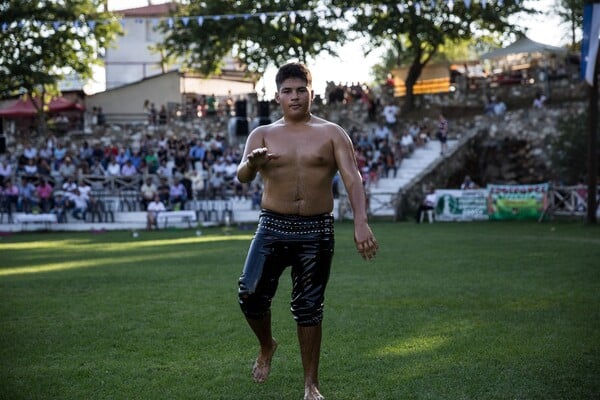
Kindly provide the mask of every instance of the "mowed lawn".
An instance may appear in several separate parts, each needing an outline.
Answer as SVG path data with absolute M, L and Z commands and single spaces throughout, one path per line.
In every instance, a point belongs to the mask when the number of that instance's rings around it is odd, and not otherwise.
M 425 224 L 380 222 L 371 225 L 382 247 L 376 261 L 364 262 L 354 249 L 352 223 L 336 223 L 336 253 L 326 301 L 321 364 L 321 389 L 327 400 L 398 399 L 600 399 L 600 227 L 576 222 L 494 222 Z M 268 382 L 262 385 L 252 383 L 249 372 L 257 351 L 256 342 L 237 305 L 237 281 L 254 228 L 244 229 L 205 228 L 199 237 L 193 229 L 143 232 L 135 239 L 130 232 L 27 233 L 0 237 L 0 399 L 101 399 L 302 400 L 303 382 L 295 325 L 289 311 L 290 274 L 283 275 L 273 306 L 274 334 L 279 343 Z

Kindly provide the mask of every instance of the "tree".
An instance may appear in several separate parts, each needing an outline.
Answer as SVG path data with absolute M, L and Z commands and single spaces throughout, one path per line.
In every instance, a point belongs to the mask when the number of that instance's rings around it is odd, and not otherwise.
M 531 13 L 535 11 L 527 8 L 517 0 L 470 2 L 437 1 L 425 2 L 380 0 L 368 1 L 359 0 L 351 1 L 332 0 L 335 5 L 351 7 L 355 10 L 353 23 L 349 27 L 355 33 L 368 36 L 374 47 L 384 46 L 393 48 L 398 58 L 398 65 L 408 65 L 409 69 L 405 82 L 407 92 L 404 104 L 404 111 L 411 111 L 414 106 L 413 88 L 425 66 L 430 62 L 444 44 L 458 43 L 480 35 L 492 35 L 496 33 L 503 35 L 518 31 L 508 21 L 509 16 L 518 13 Z
M 555 5 L 552 11 L 561 19 L 563 23 L 569 27 L 571 41 L 570 48 L 575 50 L 577 43 L 577 33 L 581 28 L 583 24 L 583 0 L 556 0 Z
M 581 133 L 587 131 L 588 112 L 582 112 L 575 115 L 559 120 L 557 125 L 559 134 L 550 141 L 550 157 L 555 174 L 555 179 L 566 184 L 574 184 L 589 175 L 588 160 L 588 140 L 587 135 Z M 595 172 L 596 175 L 600 174 L 600 165 L 599 170 Z M 600 154 L 596 154 L 596 159 L 600 158 Z
M 24 2 L 19 0 L 0 0 L 0 99 L 17 95 L 40 96 L 42 101 L 41 108 L 32 102 L 39 112 L 41 130 L 45 130 L 45 118 L 44 107 L 53 95 L 58 94 L 58 84 L 69 74 L 73 73 L 84 79 L 91 77 L 93 64 L 101 64 L 99 54 L 107 47 L 120 31 L 120 24 L 111 13 L 101 11 L 104 0 L 78 0 L 68 1 L 32 0 Z
M 339 24 L 332 23 L 340 16 L 335 11 L 323 6 L 323 2 L 316 0 L 297 0 L 285 2 L 269 1 L 239 0 L 235 2 L 224 0 L 214 0 L 202 1 L 193 0 L 176 6 L 171 19 L 161 24 L 160 29 L 165 35 L 165 40 L 161 46 L 167 58 L 174 57 L 183 61 L 183 68 L 199 72 L 206 76 L 217 74 L 221 71 L 225 58 L 232 56 L 247 67 L 249 72 L 262 73 L 271 63 L 278 64 L 294 59 L 304 62 L 323 52 L 335 54 L 335 45 L 344 40 L 344 32 Z

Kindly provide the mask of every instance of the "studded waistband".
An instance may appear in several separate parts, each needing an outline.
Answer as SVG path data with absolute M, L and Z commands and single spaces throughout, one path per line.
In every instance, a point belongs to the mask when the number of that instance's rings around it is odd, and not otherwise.
M 316 234 L 314 233 L 330 234 L 334 234 L 334 217 L 330 214 L 325 214 L 314 216 L 302 216 L 278 214 L 267 210 L 262 210 L 259 219 L 259 228 L 263 228 L 272 231 L 283 234 Z

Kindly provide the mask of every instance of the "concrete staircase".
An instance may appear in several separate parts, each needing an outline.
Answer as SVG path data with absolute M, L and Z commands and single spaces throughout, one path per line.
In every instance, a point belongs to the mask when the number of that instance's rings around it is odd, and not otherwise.
M 395 210 L 393 202 L 395 195 L 408 184 L 431 166 L 442 158 L 440 151 L 440 142 L 433 140 L 416 149 L 410 157 L 403 159 L 395 177 L 381 178 L 377 184 L 368 188 L 371 198 L 370 207 L 371 215 L 378 216 L 394 216 Z M 448 140 L 448 151 L 450 152 L 454 150 L 458 144 L 458 140 Z

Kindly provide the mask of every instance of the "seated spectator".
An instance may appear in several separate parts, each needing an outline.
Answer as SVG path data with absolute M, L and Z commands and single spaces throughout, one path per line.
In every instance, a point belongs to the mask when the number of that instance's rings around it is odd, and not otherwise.
M 27 163 L 24 167 L 24 174 L 29 178 L 36 178 L 38 175 L 38 168 L 36 159 L 31 158 L 33 159 L 28 159 Z
M 48 160 L 44 158 L 39 158 L 38 161 L 37 166 L 38 176 L 43 176 L 47 177 L 51 175 L 52 171 L 52 168 Z
M 67 156 L 66 156 L 60 166 L 58 170 L 58 171 L 60 175 L 63 180 L 76 175 L 77 171 L 77 169 L 75 165 L 72 161 L 71 157 Z
M 472 180 L 470 176 L 468 175 L 466 175 L 462 183 L 461 184 L 460 189 L 462 190 L 477 189 L 478 187 L 478 185 L 474 182 Z
M 421 217 L 423 213 L 429 210 L 433 210 L 435 207 L 437 199 L 435 194 L 435 190 L 432 186 L 428 192 L 425 197 L 423 201 L 419 207 L 417 211 L 416 218 L 416 222 L 419 223 L 421 222 Z
M 498 99 L 495 103 L 493 107 L 494 115 L 497 116 L 503 116 L 506 112 L 507 108 L 505 103 L 502 101 Z
M 74 193 L 77 188 L 77 184 L 75 180 L 74 176 L 69 176 L 62 185 L 61 187 L 63 191 L 68 198 L 67 193 Z
M 209 183 L 209 195 L 211 199 L 225 199 L 225 183 L 221 171 L 216 173 L 212 173 L 208 183 Z
M 157 217 L 160 212 L 166 211 L 165 205 L 160 199 L 160 198 L 157 192 L 153 198 L 148 204 L 146 209 L 147 211 L 147 229 L 152 231 L 152 228 L 157 226 Z
M 127 159 L 127 161 L 122 165 L 121 170 L 121 176 L 126 177 L 132 177 L 138 173 L 138 172 L 137 168 L 133 165 L 133 163 L 131 159 Z
M 187 199 L 187 193 L 185 188 L 183 184 L 179 178 L 174 178 L 173 182 L 169 189 L 169 201 L 174 210 L 184 210 L 185 203 Z
M 9 162 L 8 157 L 3 157 L 2 161 L 0 163 L 0 185 L 4 184 L 4 182 L 12 176 L 13 172 L 13 167 Z
M 19 197 L 19 187 L 9 178 L 7 178 L 4 183 L 3 194 L 5 197 L 5 201 L 8 202 L 9 210 L 17 210 L 17 206 Z
M 400 142 L 402 153 L 404 157 L 408 156 L 412 154 L 415 148 L 415 144 L 413 139 L 411 135 L 407 132 L 405 132 L 402 136 Z
M 111 156 L 108 164 L 106 168 L 106 175 L 108 176 L 117 177 L 121 175 L 121 167 L 116 160 L 116 157 L 112 156 Z
M 155 197 L 158 193 L 158 189 L 156 185 L 155 185 L 151 176 L 148 176 L 145 181 L 142 185 L 140 189 L 140 195 L 143 211 L 147 209 L 148 205 Z
M 546 96 L 545 96 L 541 93 L 537 93 L 534 99 L 533 104 L 533 108 L 538 109 L 544 108 L 546 100 Z
M 161 177 L 159 185 L 157 187 L 157 192 L 159 196 L 160 201 L 168 208 L 170 207 L 169 199 L 170 189 L 167 178 L 165 177 Z
M 173 172 L 166 159 L 162 159 L 161 158 L 160 165 L 157 170 L 157 173 L 159 176 L 168 178 L 172 177 Z
M 52 201 L 53 205 L 50 211 L 50 213 L 56 214 L 58 223 L 62 223 L 66 222 L 66 212 L 67 208 L 66 199 L 62 191 L 56 191 L 53 196 Z
M 104 167 L 98 158 L 94 158 L 92 164 L 90 168 L 90 175 L 97 176 L 104 176 L 108 173 Z
M 146 165 L 148 175 L 149 174 L 156 174 L 158 170 L 159 166 L 159 160 L 157 154 L 154 152 L 149 152 L 144 156 L 144 161 Z
M 39 183 L 36 188 L 37 197 L 39 201 L 39 206 L 42 212 L 45 213 L 49 212 L 51 208 L 53 187 L 49 184 L 45 178 L 41 178 Z
M 197 199 L 203 197 L 205 187 L 204 180 L 200 171 L 194 170 L 189 170 L 186 174 L 186 178 L 190 181 L 191 187 L 191 197 Z
M 31 213 L 34 207 L 38 206 L 38 202 L 37 195 L 35 185 L 29 180 L 25 177 L 22 177 L 20 186 L 18 190 L 17 211 L 27 213 Z
M 66 194 L 69 198 L 69 200 L 72 205 L 72 215 L 74 218 L 79 220 L 83 218 L 83 214 L 84 214 L 88 207 L 88 197 L 82 194 L 79 189 L 75 189 L 74 193 Z
M 57 141 L 57 142 L 53 150 L 55 162 L 57 163 L 57 166 L 59 166 L 67 156 L 67 150 L 64 146 L 61 141 Z

